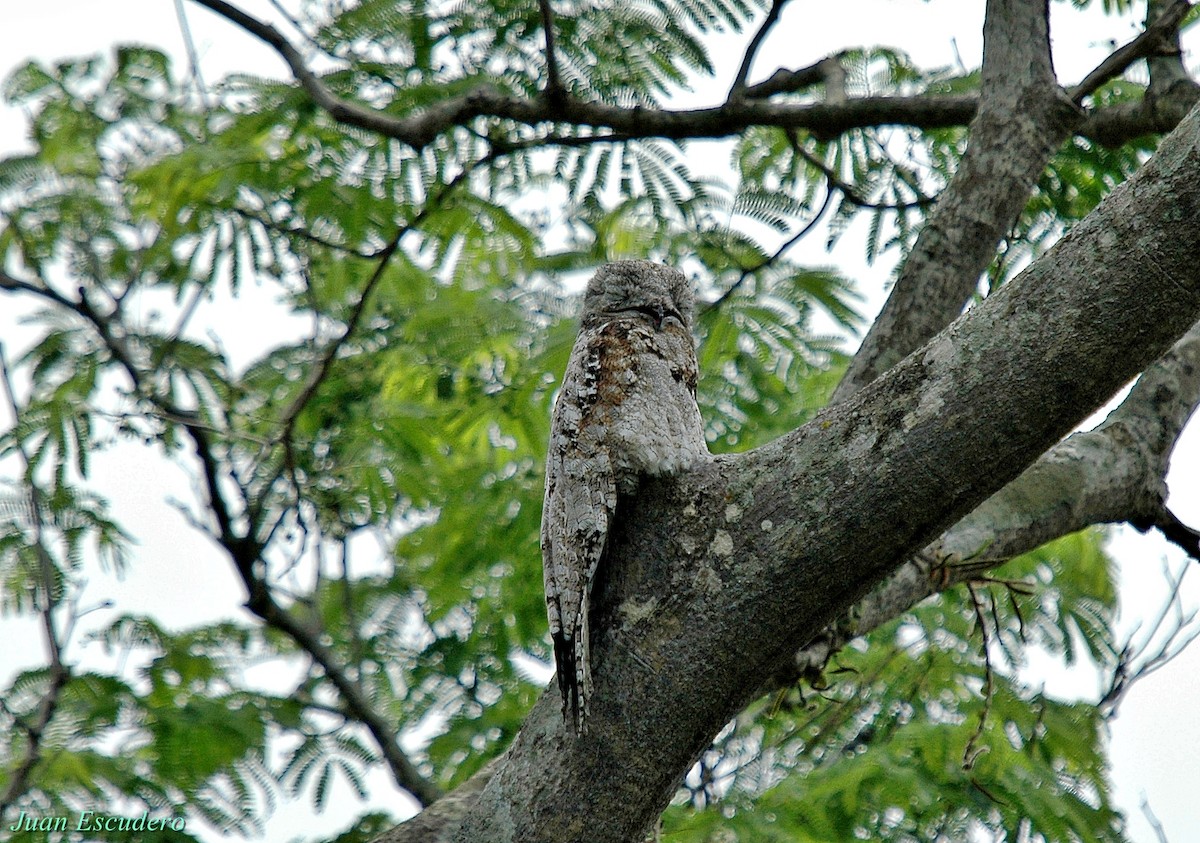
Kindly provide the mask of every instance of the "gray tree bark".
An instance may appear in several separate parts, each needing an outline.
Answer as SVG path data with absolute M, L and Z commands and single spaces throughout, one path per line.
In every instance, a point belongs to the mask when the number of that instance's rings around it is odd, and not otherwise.
M 786 437 L 747 454 L 721 457 L 699 472 L 647 485 L 618 515 L 607 571 L 596 592 L 595 704 L 588 734 L 577 738 L 564 725 L 554 694 L 545 694 L 463 820 L 440 826 L 438 840 L 614 843 L 638 840 L 669 801 L 682 777 L 717 732 L 824 628 L 918 550 L 1012 480 L 1200 320 L 1200 111 L 1195 109 L 1163 144 L 1156 157 L 1032 267 L 869 386 Z M 382 840 L 415 840 L 401 824 Z
M 979 108 L 969 126 L 970 143 L 952 180 L 942 194 L 904 263 L 889 299 L 868 332 L 833 397 L 834 402 L 842 400 L 910 354 L 958 316 L 977 291 L 980 277 L 995 256 L 997 246 L 1027 203 L 1030 192 L 1052 155 L 1083 115 L 1056 82 L 1051 57 L 1047 3 L 1036 0 L 993 0 L 989 5 L 984 27 L 984 47 Z

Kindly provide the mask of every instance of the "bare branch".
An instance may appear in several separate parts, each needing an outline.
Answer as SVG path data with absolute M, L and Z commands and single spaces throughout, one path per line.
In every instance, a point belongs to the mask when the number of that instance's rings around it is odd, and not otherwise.
M 302 55 L 278 30 L 222 0 L 195 0 L 271 46 L 284 60 L 295 79 L 321 109 L 340 122 L 379 133 L 420 149 L 434 141 L 440 134 L 483 116 L 502 118 L 532 127 L 549 122 L 573 124 L 579 128 L 604 129 L 632 138 L 717 138 L 734 136 L 751 126 L 772 126 L 806 130 L 830 138 L 852 129 L 894 124 L 930 129 L 965 125 L 973 119 L 980 99 L 973 95 L 845 98 L 831 95 L 825 103 L 781 103 L 762 99 L 812 78 L 804 71 L 793 71 L 794 77 L 778 76 L 747 89 L 746 96 L 707 108 L 676 110 L 585 102 L 566 96 L 553 103 L 546 97 L 527 98 L 509 94 L 485 83 L 462 94 L 448 95 L 416 115 L 397 117 L 339 98 L 308 68 Z M 1126 108 L 1096 115 L 1097 119 L 1084 123 L 1080 130 L 1106 144 L 1152 132 L 1169 131 L 1187 112 L 1175 109 L 1165 112 L 1133 104 Z M 833 86 L 839 75 L 840 66 L 826 65 L 826 81 Z
M 197 93 L 202 102 L 206 103 L 209 93 L 201 71 L 199 58 L 183 4 L 183 0 L 174 0 L 175 11 L 189 64 L 189 71 L 195 83 Z
M 844 85 L 845 81 L 845 73 L 840 60 L 846 53 L 840 52 L 823 59 L 812 65 L 794 70 L 777 69 L 768 79 L 745 88 L 741 96 L 746 99 L 763 99 L 781 93 L 791 93 L 822 82 L 826 83 L 826 101 L 832 103 L 845 101 Z
M 1097 705 L 1105 718 L 1110 719 L 1116 715 L 1118 707 L 1136 683 L 1165 666 L 1186 649 L 1189 644 L 1200 636 L 1200 624 L 1195 623 L 1197 614 L 1196 610 L 1184 613 L 1181 600 L 1181 585 L 1190 567 L 1186 562 L 1175 576 L 1166 570 L 1170 590 L 1153 622 L 1148 626 L 1140 644 L 1133 642 L 1139 631 L 1136 627 L 1119 651 L 1109 686 Z M 1170 627 L 1160 642 L 1151 649 L 1151 645 L 1164 629 L 1169 615 L 1174 617 Z
M 554 23 L 554 18 L 550 0 L 538 0 L 545 42 L 545 54 L 547 73 L 547 79 L 543 94 L 552 103 L 560 103 L 565 99 L 566 93 L 560 74 L 555 46 Z
M 840 402 L 914 351 L 957 317 L 976 290 L 980 275 L 994 257 L 996 244 L 1020 214 L 1039 175 L 1056 148 L 1079 121 L 1079 113 L 1056 85 L 1050 55 L 1047 0 L 988 0 L 985 24 L 980 108 L 970 125 L 970 142 L 959 167 L 920 234 L 878 319 L 872 326 L 831 400 Z
M 1125 72 L 1128 67 L 1140 59 L 1172 53 L 1178 55 L 1179 50 L 1177 42 L 1179 24 L 1193 5 L 1187 0 L 1175 0 L 1132 41 L 1113 52 L 1078 84 L 1070 89 L 1068 94 L 1073 102 L 1079 105 L 1102 85 Z
M 333 94 L 307 66 L 303 56 L 276 28 L 248 14 L 224 0 L 193 0 L 227 19 L 274 48 L 287 65 L 296 79 L 317 105 L 337 120 L 397 137 L 403 135 L 404 122 L 368 108 L 344 101 Z
M 976 621 L 976 626 L 981 636 L 981 652 L 984 663 L 985 682 L 984 695 L 984 703 L 979 713 L 979 722 L 964 747 L 962 763 L 963 770 L 970 771 L 981 754 L 987 751 L 987 747 L 979 747 L 978 743 L 983 734 L 991 707 L 994 691 L 994 670 L 991 660 L 990 648 L 991 640 L 979 595 L 976 591 L 974 585 L 968 582 L 967 587 Z
M 771 6 L 759 27 L 752 37 L 747 47 L 734 80 L 727 96 L 727 100 L 731 101 L 743 98 L 747 95 L 747 83 L 749 72 L 759 49 L 771 29 L 776 23 L 787 0 L 772 0 Z
M 47 285 L 39 279 L 37 282 L 30 282 L 15 278 L 0 268 L 0 289 L 16 292 L 25 292 L 50 301 L 71 310 L 76 310 L 76 303 Z
M 394 827 L 375 839 L 372 843 L 450 843 L 453 834 L 462 818 L 472 806 L 507 756 L 507 752 L 493 759 L 466 781 L 440 799 L 433 805 L 402 824 Z
M 351 310 L 343 331 L 325 347 L 307 381 L 280 418 L 281 426 L 279 441 L 290 440 L 299 414 L 313 397 L 327 376 L 338 353 L 357 328 L 366 310 L 372 294 L 381 280 L 388 263 L 398 248 L 404 236 L 411 230 L 414 223 L 404 223 L 376 258 L 376 267 Z
M 1200 532 L 1190 527 L 1180 520 L 1164 504 L 1155 525 L 1166 539 L 1182 549 L 1192 560 L 1200 562 Z
M 297 17 L 284 7 L 280 0 L 268 0 L 268 1 L 277 14 L 286 21 L 307 41 L 312 45 L 320 50 L 320 46 L 309 32 L 305 28 Z
M 1146 62 L 1149 75 L 1149 83 L 1145 97 L 1153 106 L 1163 99 L 1170 99 L 1181 90 L 1190 90 L 1194 95 L 1200 87 L 1193 79 L 1184 63 L 1181 46 L 1180 29 L 1178 25 L 1165 39 L 1160 52 L 1147 58 Z M 1170 11 L 1171 0 L 1149 0 L 1146 4 L 1145 22 L 1147 27 L 1152 26 L 1159 16 Z

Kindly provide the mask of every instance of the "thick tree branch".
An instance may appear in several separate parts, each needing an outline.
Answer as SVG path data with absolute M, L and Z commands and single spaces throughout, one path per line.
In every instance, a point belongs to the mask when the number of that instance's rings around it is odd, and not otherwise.
M 1120 75 L 1137 60 L 1174 53 L 1179 64 L 1178 26 L 1193 5 L 1187 0 L 1173 0 L 1155 19 L 1149 20 L 1143 32 L 1132 41 L 1112 53 L 1077 85 L 1070 89 L 1069 96 L 1074 103 L 1081 106 L 1084 99 L 1094 93 L 1099 87 Z
M 844 53 L 838 53 L 823 59 L 812 65 L 794 70 L 778 69 L 768 79 L 745 88 L 742 96 L 746 99 L 762 99 L 781 93 L 792 93 L 822 82 L 826 84 L 826 103 L 837 103 L 845 101 L 845 71 L 841 64 Z
M 970 144 L 960 166 L 921 233 L 880 316 L 869 331 L 832 400 L 841 401 L 922 344 L 956 317 L 976 291 L 979 277 L 994 256 L 996 244 L 1024 208 L 1033 185 L 1056 148 L 1079 121 L 1055 83 L 1049 48 L 1048 13 L 1045 3 L 1026 0 L 989 1 L 985 23 L 981 105 L 970 126 Z M 1075 105 L 1138 59 L 1159 51 L 1192 5 L 1184 0 L 1177 0 L 1135 40 L 1116 51 L 1069 93 Z
M 1182 16 L 1172 24 L 1170 22 L 1178 12 L 1177 7 L 1179 0 L 1148 0 L 1146 7 L 1146 28 L 1160 31 L 1162 36 L 1159 42 L 1159 50 L 1146 56 L 1150 80 L 1146 97 L 1152 101 L 1169 96 L 1180 88 L 1196 91 L 1197 83 L 1190 77 L 1184 64 L 1180 40 L 1179 26 Z M 1164 29 L 1159 27 L 1164 21 L 1168 24 Z
M 545 115 L 512 97 L 483 95 L 491 107 L 486 113 L 491 116 L 504 117 L 532 125 L 550 119 L 596 128 L 607 128 L 639 137 L 660 137 L 674 139 L 731 137 L 754 125 L 804 129 L 822 137 L 834 137 L 850 129 L 892 124 L 931 128 L 942 128 L 967 124 L 974 114 L 978 100 L 971 95 L 893 97 L 889 96 L 856 98 L 842 103 L 782 103 L 749 98 L 712 107 L 683 110 L 652 109 L 641 107 L 626 108 L 571 100 L 557 115 Z
M 618 513 L 608 564 L 596 591 L 595 698 L 589 735 L 578 739 L 567 733 L 554 694 L 543 696 L 454 840 L 622 842 L 637 839 L 670 798 L 680 778 L 716 733 L 755 694 L 759 682 L 909 556 L 1002 487 L 1200 319 L 1200 193 L 1200 110 L 1164 141 L 1156 157 L 1032 267 L 859 394 L 775 443 L 742 455 L 721 457 L 687 476 L 648 484 Z
M 1115 148 L 1132 139 L 1149 134 L 1170 132 L 1200 99 L 1200 87 L 1188 80 L 1187 84 L 1177 84 L 1156 97 L 1145 96 L 1141 102 L 1123 103 L 1095 112 L 1080 128 L 1077 134 L 1091 139 L 1102 145 Z
M 1075 433 L 1058 443 L 1010 484 L 992 496 L 925 549 L 797 654 L 794 665 L 771 680 L 770 686 L 781 686 L 820 672 L 833 654 L 855 637 L 869 633 L 932 594 L 954 586 L 1055 539 L 1094 524 L 1126 521 L 1156 526 L 1148 517 L 1158 509 L 1165 492 L 1163 485 L 1173 445 L 1200 403 L 1200 327 L 1198 323 L 1162 358 L 1145 371 L 1121 405 L 1095 430 Z
M 1200 402 L 1200 327 L 1198 323 L 1162 358 L 1145 371 L 1127 397 L 1102 425 L 1091 431 L 1076 433 L 1054 446 L 1033 465 L 902 567 L 799 651 L 793 659 L 761 682 L 762 693 L 819 676 L 832 656 L 854 638 L 868 634 L 931 595 L 966 582 L 1046 542 L 1094 524 L 1133 519 L 1158 493 L 1173 444 Z M 471 808 L 471 800 L 491 776 L 491 768 L 413 820 L 421 835 L 402 824 L 379 841 L 449 841 L 449 829 Z
M 1132 526 L 1144 532 L 1152 528 L 1159 530 L 1163 537 L 1186 553 L 1192 560 L 1200 562 L 1200 532 L 1181 521 L 1167 506 L 1164 500 L 1159 500 L 1155 511 L 1140 520 L 1131 522 Z
M 464 93 L 448 96 L 417 114 L 400 118 L 339 98 L 306 66 L 303 56 L 278 30 L 222 0 L 194 0 L 273 47 L 287 65 L 297 81 L 318 106 L 339 122 L 373 131 L 419 149 L 433 142 L 439 135 L 479 117 L 497 117 L 534 127 L 547 122 L 571 124 L 581 128 L 609 130 L 632 139 L 654 137 L 675 139 L 731 137 L 754 125 L 807 130 L 820 137 L 834 137 L 851 129 L 901 124 L 925 130 L 965 125 L 973 119 L 979 99 L 972 95 L 891 97 L 867 97 L 843 101 L 841 96 L 829 96 L 825 103 L 784 103 L 764 101 L 767 96 L 794 88 L 812 79 L 808 69 L 787 72 L 795 76 L 775 76 L 747 89 L 744 97 L 706 108 L 679 110 L 620 106 L 580 101 L 565 95 L 559 102 L 540 96 L 532 99 L 509 94 L 486 84 Z M 1112 113 L 1100 112 L 1080 126 L 1078 131 L 1108 145 L 1151 132 L 1169 131 L 1187 109 L 1161 112 L 1136 105 Z M 833 87 L 841 69 L 835 61 L 824 65 L 825 81 Z
M 980 107 L 970 126 L 970 143 L 958 169 L 923 228 L 882 311 L 864 339 L 832 400 L 842 401 L 924 343 L 959 315 L 976 290 L 980 275 L 994 257 L 996 245 L 1025 206 L 1031 189 L 1050 157 L 1080 118 L 1056 84 L 1050 55 L 1047 0 L 989 0 L 984 27 L 984 53 Z
M 1147 369 L 1118 408 L 1095 430 L 1074 434 L 1051 449 L 1012 483 L 1000 490 L 894 574 L 887 581 L 796 654 L 795 663 L 771 679 L 767 687 L 783 686 L 820 673 L 831 656 L 853 638 L 868 633 L 932 594 L 950 588 L 1052 540 L 1097 523 L 1128 522 L 1142 530 L 1156 527 L 1194 557 L 1198 533 L 1166 511 L 1164 479 L 1173 445 L 1200 403 L 1200 327 L 1197 323 L 1163 358 Z

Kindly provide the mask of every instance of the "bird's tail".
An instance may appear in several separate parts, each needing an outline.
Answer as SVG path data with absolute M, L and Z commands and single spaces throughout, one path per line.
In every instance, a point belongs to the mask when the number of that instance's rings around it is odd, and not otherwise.
M 554 636 L 554 650 L 557 669 L 557 680 L 562 699 L 562 708 L 564 720 L 580 731 L 582 718 L 581 713 L 580 686 L 576 679 L 577 652 L 574 639 L 561 634 Z
M 589 659 L 589 632 L 586 613 L 583 613 L 575 634 L 568 637 L 565 632 L 554 635 L 554 650 L 557 669 L 557 679 L 562 699 L 563 719 L 576 730 L 577 735 L 585 733 L 591 687 L 591 679 Z

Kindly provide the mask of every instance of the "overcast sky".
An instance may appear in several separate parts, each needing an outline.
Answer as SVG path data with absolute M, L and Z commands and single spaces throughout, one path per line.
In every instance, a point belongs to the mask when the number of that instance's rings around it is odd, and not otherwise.
M 243 618 L 241 585 L 206 538 L 190 530 L 166 498 L 189 499 L 192 480 L 148 450 L 126 445 L 98 456 L 93 485 L 110 498 L 116 516 L 138 539 L 134 574 L 121 582 L 97 569 L 86 592 L 94 601 L 111 597 L 117 611 L 152 612 L 174 630 L 226 616 Z M 1199 839 L 1195 789 L 1200 780 L 1200 646 L 1136 686 L 1112 726 L 1112 757 L 1119 804 L 1129 817 L 1133 840 L 1146 843 L 1158 840 L 1139 808 L 1144 794 L 1174 843 Z M 765 77 L 776 66 L 800 67 L 843 47 L 878 45 L 903 47 L 923 66 L 979 65 L 983 3 L 952 0 L 917 2 L 850 0 L 840 3 L 792 3 L 763 51 L 752 79 Z M 109 53 L 116 43 L 145 43 L 175 54 L 180 73 L 187 67 L 174 0 L 43 0 L 37 3 L 9 4 L 0 33 L 0 73 L 5 75 L 29 58 L 50 61 L 69 56 Z M 1163 593 L 1162 564 L 1178 569 L 1184 557 L 1159 539 L 1122 529 L 1113 547 L 1122 564 L 1122 629 L 1133 630 L 1141 618 L 1157 612 Z M 1136 21 L 1074 12 L 1068 3 L 1054 3 L 1055 66 L 1063 83 L 1077 82 L 1104 57 L 1111 43 L 1128 41 L 1139 30 Z M 197 6 L 185 6 L 205 78 L 210 84 L 233 70 L 282 76 L 285 68 L 270 50 Z M 218 329 L 234 359 L 243 364 L 265 347 L 260 312 L 273 307 L 271 292 L 248 285 L 239 308 L 213 304 L 200 321 Z M 1172 506 L 1184 522 L 1200 527 L 1200 425 L 1194 424 L 1177 451 L 1171 476 Z M 833 255 L 823 253 L 823 237 L 809 238 L 799 256 L 823 264 L 834 262 L 859 280 L 876 308 L 891 266 L 863 263 L 861 242 L 847 236 Z M 6 684 L 12 671 L 43 659 L 35 625 L 0 617 L 0 641 L 27 643 L 0 653 L 0 682 Z M 331 832 L 347 824 L 349 811 L 339 808 L 322 817 L 308 818 L 298 811 L 278 811 L 268 828 L 268 840 Z M 699 88 L 680 100 L 683 105 L 709 104 L 719 100 L 728 87 L 744 36 L 738 36 L 714 56 L 723 65 L 720 80 L 713 89 Z M 1083 671 L 1062 679 L 1036 660 L 1029 673 L 1058 695 L 1096 695 L 1096 678 Z M 0 155 L 27 148 L 25 119 L 19 110 L 0 109 Z M 11 358 L 30 335 L 15 326 L 10 297 L 0 298 L 0 335 Z M 405 803 L 380 775 L 373 790 L 374 804 L 399 816 Z M 72 662 L 113 667 L 97 649 L 74 646 L 67 653 Z M 241 6 L 265 19 L 275 16 L 267 0 L 246 1 Z M 1194 576 L 1185 589 L 1187 606 L 1200 605 L 1200 585 Z M 281 320 L 275 328 L 281 338 L 306 326 Z M 342 788 L 332 805 L 352 797 Z M 1198 64 L 1194 50 L 1186 57 L 1191 68 Z M 97 623 L 113 615 L 96 612 Z

